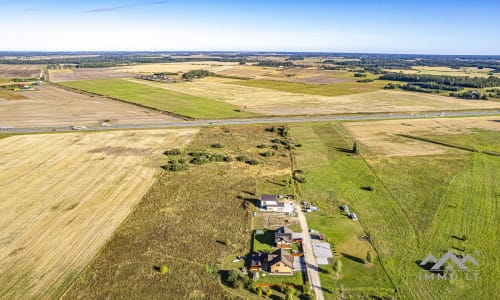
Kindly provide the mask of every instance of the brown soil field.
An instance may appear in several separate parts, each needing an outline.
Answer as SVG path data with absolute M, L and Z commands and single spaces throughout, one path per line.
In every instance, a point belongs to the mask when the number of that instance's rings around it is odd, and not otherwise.
M 415 119 L 411 120 L 393 120 L 366 122 L 347 122 L 343 124 L 361 144 L 363 149 L 370 155 L 383 156 L 410 156 L 433 155 L 441 154 L 451 151 L 456 151 L 450 148 L 430 143 L 419 141 L 397 136 L 397 134 L 422 135 L 457 134 L 470 132 L 473 129 L 482 129 L 496 131 L 500 131 L 500 126 L 499 117 L 484 117 L 450 118 Z
M 154 182 L 161 169 L 155 162 L 163 157 L 162 151 L 170 147 L 185 147 L 196 133 L 197 129 L 182 130 L 160 130 L 34 135 L 14 136 L 0 140 L 0 270 L 0 299 L 54 299 L 61 294 L 104 244 L 109 240 L 116 229 L 135 207 Z
M 263 67 L 257 66 L 245 65 L 243 66 L 237 66 L 220 71 L 216 73 L 221 75 L 243 77 L 258 79 L 262 79 L 284 81 L 311 84 L 328 84 L 352 81 L 356 79 L 342 78 L 335 78 L 336 75 L 340 75 L 342 72 L 325 70 L 318 70 L 313 68 L 295 69 L 281 69 L 269 67 Z
M 0 78 L 39 78 L 41 70 L 41 65 L 10 65 L 0 64 Z
M 84 125 L 97 125 L 101 123 L 105 120 L 110 120 L 112 123 L 135 124 L 178 120 L 176 118 L 148 109 L 129 104 L 116 101 L 102 97 L 87 95 L 69 91 L 55 86 L 44 86 L 35 91 L 18 92 L 15 94 L 28 99 L 24 100 L 10 100 L 3 98 L 0 93 L 0 125 L 7 125 L 18 127 L 55 126 Z
M 450 110 L 483 109 L 500 108 L 500 102 L 486 101 L 471 101 L 436 95 L 398 91 L 389 91 L 385 90 L 334 97 L 286 92 L 262 88 L 249 87 L 231 84 L 232 79 L 208 77 L 201 80 L 171 84 L 160 83 L 131 79 L 135 82 L 191 95 L 221 100 L 240 107 L 246 107 L 248 111 L 271 115 L 303 115 L 326 114 L 390 112 L 416 112 Z
M 93 80 L 97 79 L 118 78 L 128 78 L 133 77 L 136 75 L 125 72 L 122 67 L 116 68 L 89 68 L 73 69 L 51 70 L 49 72 L 49 77 L 51 81 L 56 82 L 60 82 L 80 80 Z

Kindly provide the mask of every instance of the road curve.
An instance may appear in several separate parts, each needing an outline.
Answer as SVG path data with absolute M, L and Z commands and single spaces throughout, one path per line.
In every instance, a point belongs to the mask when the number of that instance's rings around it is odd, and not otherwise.
M 176 127 L 195 127 L 210 126 L 262 124 L 271 123 L 276 123 L 280 124 L 289 123 L 315 122 L 334 121 L 364 121 L 384 119 L 418 119 L 438 117 L 465 117 L 495 115 L 500 115 L 500 110 L 484 110 L 480 111 L 459 111 L 416 113 L 395 113 L 373 114 L 343 115 L 312 116 L 304 117 L 268 117 L 254 118 L 232 119 L 201 120 L 185 121 L 158 122 L 147 124 L 110 124 L 110 126 L 86 126 L 85 131 L 95 131 L 125 129 L 150 129 Z M 45 127 L 10 128 L 9 124 L 0 124 L 0 133 L 35 133 L 62 132 L 73 131 L 69 126 Z M 73 125 L 82 125 L 76 123 Z

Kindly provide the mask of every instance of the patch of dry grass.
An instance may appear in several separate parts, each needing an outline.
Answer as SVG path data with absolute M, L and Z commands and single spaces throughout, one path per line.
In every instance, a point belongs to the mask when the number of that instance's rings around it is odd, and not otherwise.
M 91 133 L 81 133 L 13 136 L 0 141 L 0 229 L 0 298 L 15 299 L 27 298 L 50 299 L 57 297 L 86 265 L 133 209 L 153 183 L 160 169 L 151 162 L 167 147 L 181 147 L 190 141 L 197 130 L 161 130 Z

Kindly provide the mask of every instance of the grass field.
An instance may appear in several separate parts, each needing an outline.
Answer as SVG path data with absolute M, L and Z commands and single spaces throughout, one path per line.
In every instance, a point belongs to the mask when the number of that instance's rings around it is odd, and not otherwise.
M 112 239 L 64 295 L 64 299 L 95 298 L 121 299 L 133 296 L 139 298 L 197 299 L 218 299 L 241 298 L 235 291 L 221 286 L 217 271 L 228 256 L 246 255 L 250 252 L 252 199 L 256 196 L 256 180 L 261 177 L 271 177 L 289 170 L 289 158 L 277 156 L 263 161 L 260 165 L 252 166 L 236 161 L 225 163 L 211 163 L 193 166 L 188 171 L 166 172 L 161 176 L 134 211 L 116 232 Z M 189 149 L 207 149 L 232 155 L 245 155 L 257 158 L 260 150 L 257 145 L 269 142 L 275 135 L 264 131 L 264 126 L 248 126 L 244 127 L 203 128 L 190 145 Z M 161 275 L 154 268 L 163 263 L 169 267 L 169 273 Z M 223 143 L 226 147 L 215 150 L 209 146 L 215 143 Z M 225 244 L 226 239 L 232 242 L 229 246 Z
M 325 96 L 340 96 L 370 92 L 382 89 L 386 85 L 385 81 L 377 81 L 368 83 L 348 82 L 342 82 L 333 84 L 315 85 L 303 83 L 290 82 L 271 80 L 258 80 L 235 81 L 231 83 L 234 84 L 251 87 L 270 89 L 287 92 Z
M 119 99 L 132 103 L 134 103 L 184 116 L 195 118 L 226 118 L 249 117 L 254 116 L 257 114 L 243 112 L 243 108 L 219 101 L 203 97 L 189 95 L 184 93 L 175 92 L 121 79 L 106 79 L 108 80 L 75 81 L 62 83 L 62 85 L 73 88 Z M 241 109 L 241 113 L 236 111 Z
M 151 186 L 160 170 L 157 160 L 161 157 L 162 150 L 172 146 L 182 147 L 192 138 L 196 129 L 182 130 L 135 131 L 96 133 L 80 133 L 12 136 L 0 140 L 0 229 L 0 299 L 53 299 L 58 297 L 112 235 L 114 231 L 134 208 Z
M 160 83 L 141 80 L 130 80 L 136 83 L 169 90 L 174 92 L 209 98 L 223 102 L 242 108 L 247 107 L 246 111 L 269 115 L 302 115 L 351 113 L 396 112 L 406 111 L 410 112 L 435 111 L 449 110 L 499 108 L 500 102 L 484 101 L 470 101 L 435 95 L 398 91 L 378 90 L 374 91 L 334 97 L 281 91 L 275 89 L 252 87 L 234 84 L 250 81 L 208 77 L 200 80 L 170 84 Z M 342 86 L 342 83 L 330 85 L 331 87 Z M 323 87 L 323 85 L 305 85 L 315 87 Z
M 310 198 L 319 199 L 322 215 L 308 215 L 310 224 L 325 231 L 338 250 L 343 230 L 335 214 L 327 215 L 340 204 L 348 204 L 352 211 L 356 212 L 365 231 L 369 232 L 382 264 L 398 291 L 397 296 L 406 299 L 426 299 L 485 298 L 499 291 L 495 282 L 499 266 L 494 260 L 496 243 L 494 237 L 499 234 L 495 221 L 498 217 L 498 198 L 500 186 L 495 174 L 500 170 L 500 158 L 462 151 L 452 152 L 445 151 L 439 154 L 411 156 L 404 155 L 394 156 L 379 155 L 369 140 L 362 141 L 362 153 L 369 149 L 366 157 L 351 155 L 344 152 L 352 146 L 352 137 L 337 124 L 324 124 L 300 125 L 292 125 L 292 133 L 304 146 L 296 151 L 296 165 L 304 169 L 308 182 L 300 185 L 302 192 Z M 476 257 L 480 265 L 480 278 L 476 281 L 457 280 L 452 282 L 419 280 L 419 273 L 424 271 L 417 264 L 430 252 L 439 257 L 449 250 L 463 254 L 468 253 Z M 338 294 L 339 284 L 343 281 L 344 293 L 350 293 L 353 297 L 361 294 L 393 293 L 386 289 L 373 290 L 362 288 L 360 283 L 377 286 L 376 272 L 360 272 L 360 266 L 344 260 L 345 278 L 331 281 L 331 274 L 322 274 L 322 282 Z M 480 148 L 481 141 L 487 141 L 497 133 L 479 131 L 469 134 L 478 134 L 472 140 L 466 132 L 462 140 L 463 131 L 468 123 L 477 124 L 478 120 L 464 118 L 449 123 L 439 120 L 448 132 L 455 132 L 454 142 Z M 339 224 L 338 232 L 331 237 L 328 230 L 330 224 Z M 348 275 L 349 270 L 360 274 L 351 280 Z M 364 122 L 367 126 L 376 127 L 378 122 Z M 438 135 L 428 136 L 438 140 L 443 132 L 437 130 Z M 362 190 L 363 186 L 371 186 L 373 191 Z M 463 234 L 468 237 L 466 241 L 459 239 Z M 328 298 L 336 296 L 326 292 Z

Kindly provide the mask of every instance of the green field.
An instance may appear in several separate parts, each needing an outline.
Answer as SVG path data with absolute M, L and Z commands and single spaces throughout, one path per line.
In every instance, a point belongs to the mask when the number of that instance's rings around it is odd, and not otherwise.
M 477 129 L 472 133 L 466 133 L 460 134 L 458 139 L 456 134 L 443 135 L 431 136 L 423 136 L 421 137 L 429 138 L 434 141 L 437 141 L 459 146 L 470 147 L 478 150 L 487 151 L 491 151 L 500 153 L 500 131 L 493 131 L 481 130 Z
M 398 290 L 397 295 L 386 289 L 371 290 L 369 286 L 376 287 L 378 281 L 382 286 L 389 280 L 383 280 L 383 272 L 363 270 L 362 265 L 343 259 L 344 278 L 334 281 L 328 271 L 321 275 L 322 282 L 328 290 L 333 289 L 334 293 L 325 292 L 327 299 L 335 299 L 341 283 L 345 292 L 357 296 L 368 293 L 410 299 L 486 299 L 491 295 L 498 293 L 497 275 L 500 267 L 494 257 L 497 250 L 499 229 L 497 224 L 500 183 L 497 178 L 500 167 L 500 158 L 482 154 L 468 152 L 422 157 L 365 157 L 347 153 L 353 143 L 339 124 L 318 124 L 306 125 L 292 125 L 292 134 L 305 146 L 296 151 L 296 165 L 305 171 L 308 182 L 300 185 L 303 195 L 320 202 L 321 214 L 309 214 L 308 218 L 311 228 L 322 230 L 338 249 L 346 239 L 347 228 L 339 220 L 337 206 L 345 203 L 356 212 L 365 231 L 369 233 L 384 268 Z M 430 252 L 439 257 L 449 250 L 464 255 L 468 252 L 479 261 L 480 278 L 476 281 L 457 280 L 452 282 L 419 280 L 419 272 L 426 272 L 417 265 Z M 472 139 L 466 135 L 454 135 L 454 142 L 480 147 L 472 141 L 489 141 L 491 133 L 474 133 L 483 136 Z M 373 191 L 363 190 L 367 186 L 371 186 Z M 438 140 L 442 136 L 433 136 Z
M 332 84 L 318 85 L 282 81 L 264 80 L 257 79 L 255 80 L 232 81 L 227 83 L 238 85 L 251 87 L 271 89 L 280 91 L 297 93 L 326 96 L 339 96 L 376 91 L 382 89 L 386 83 L 385 81 L 377 81 L 368 83 L 348 82 L 344 82 Z M 363 77 L 358 79 L 363 79 Z
M 176 114 L 193 118 L 208 119 L 251 117 L 258 114 L 247 112 L 243 112 L 243 109 L 223 102 L 201 97 L 198 97 L 149 86 L 120 79 L 107 79 L 103 80 L 95 80 L 75 81 L 60 83 L 61 85 L 123 100 L 127 102 L 133 103 Z M 241 112 L 236 111 L 241 109 Z

